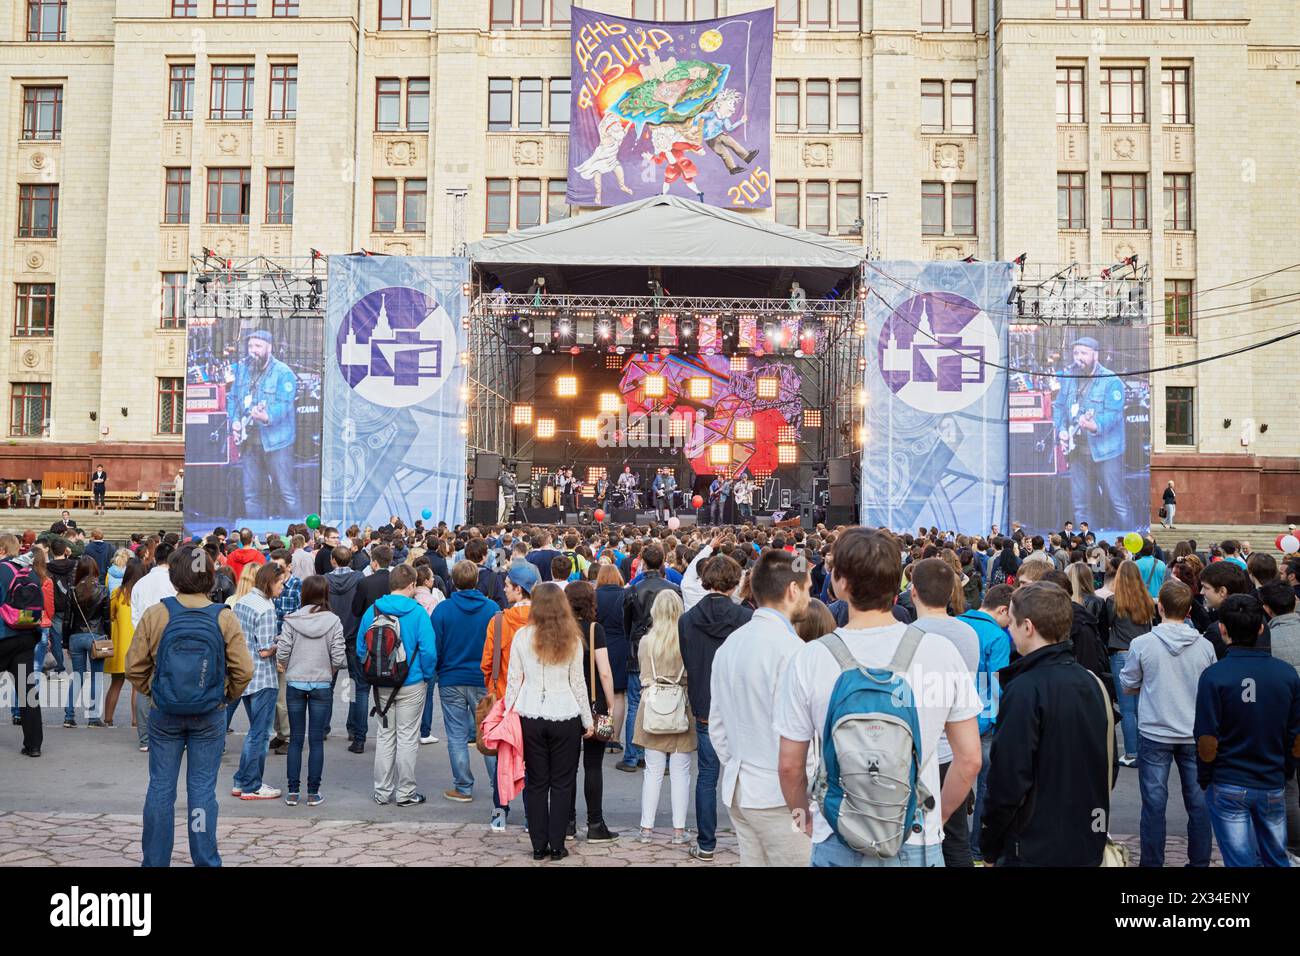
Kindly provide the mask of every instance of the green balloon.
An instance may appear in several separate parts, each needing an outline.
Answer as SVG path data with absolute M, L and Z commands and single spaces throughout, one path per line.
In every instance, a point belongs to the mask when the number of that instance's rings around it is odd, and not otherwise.
M 1136 532 L 1130 532 L 1125 535 L 1124 542 L 1125 547 L 1131 554 L 1136 554 L 1142 549 L 1143 543 L 1143 539 L 1141 535 Z
M 318 514 L 313 513 L 306 518 L 305 522 L 308 527 L 314 530 L 318 529 L 321 525 L 321 520 Z

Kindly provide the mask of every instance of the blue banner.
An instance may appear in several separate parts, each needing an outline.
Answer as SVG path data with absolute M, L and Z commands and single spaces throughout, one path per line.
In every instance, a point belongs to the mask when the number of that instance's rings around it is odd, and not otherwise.
M 924 526 L 973 534 L 988 532 L 992 524 L 1007 528 L 1008 489 L 1007 300 L 1012 287 L 1010 263 L 870 262 L 865 264 L 866 303 L 865 439 L 862 453 L 861 523 L 904 531 Z
M 462 287 L 468 280 L 468 259 L 458 258 L 330 256 L 326 328 L 326 409 L 323 446 L 322 521 L 345 529 L 351 523 L 379 528 L 395 514 L 408 524 L 425 515 L 426 526 L 442 521 L 454 526 L 465 520 L 466 440 L 464 432 L 466 371 L 460 359 L 468 338 L 461 325 L 467 306 Z

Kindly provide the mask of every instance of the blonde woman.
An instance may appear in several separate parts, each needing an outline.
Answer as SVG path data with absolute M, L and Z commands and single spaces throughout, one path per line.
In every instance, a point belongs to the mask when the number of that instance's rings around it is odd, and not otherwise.
M 224 603 L 233 609 L 238 601 L 254 589 L 258 570 L 262 565 L 249 562 L 243 568 L 234 593 Z
M 678 623 L 683 611 L 683 601 L 675 591 L 664 590 L 656 597 L 651 610 L 651 628 L 640 641 L 639 656 L 643 703 L 639 709 L 633 743 L 644 749 L 646 765 L 643 781 L 639 840 L 643 843 L 651 842 L 665 770 L 670 776 L 671 807 L 674 833 L 671 841 L 673 845 L 687 845 L 686 820 L 690 800 L 691 756 L 698 746 L 694 718 L 684 691 L 687 680 L 680 649 Z M 676 684 L 683 688 L 686 730 L 679 733 L 648 733 L 645 729 L 645 716 L 648 709 L 644 701 L 646 691 L 657 683 Z
M 108 587 L 111 598 L 122 584 L 126 569 L 127 563 L 134 555 L 127 549 L 123 548 L 117 550 L 107 571 L 105 582 Z
M 1124 766 L 1135 766 L 1137 759 L 1138 735 L 1137 697 L 1123 693 L 1119 677 L 1128 658 L 1130 644 L 1133 639 L 1151 631 L 1156 608 L 1136 563 L 1126 559 L 1119 567 L 1114 584 L 1114 594 L 1106 599 L 1106 623 L 1109 636 L 1110 662 L 1120 708 L 1125 753 L 1119 762 Z

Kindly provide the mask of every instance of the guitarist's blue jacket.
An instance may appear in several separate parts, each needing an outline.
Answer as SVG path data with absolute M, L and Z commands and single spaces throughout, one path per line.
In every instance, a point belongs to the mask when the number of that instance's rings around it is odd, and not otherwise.
M 251 396 L 250 408 L 265 402 L 269 420 L 267 424 L 253 423 L 249 434 L 260 439 L 263 449 L 268 452 L 279 450 L 294 443 L 296 435 L 296 423 L 295 404 L 297 385 L 295 373 L 284 363 L 271 356 L 265 372 L 257 382 L 251 381 L 249 363 L 243 360 L 235 366 L 235 379 L 227 400 L 227 412 L 232 423 L 240 420 L 245 413 L 244 396 Z
M 1122 382 L 1113 372 L 1097 363 L 1092 378 L 1061 378 L 1061 389 L 1054 402 L 1053 411 L 1054 426 L 1058 433 L 1069 428 L 1072 422 L 1070 411 L 1072 406 L 1078 401 L 1080 417 L 1090 409 L 1099 428 L 1096 434 L 1081 430 L 1080 435 L 1085 436 L 1090 457 L 1095 462 L 1105 461 L 1123 455 L 1125 450 L 1124 389 Z

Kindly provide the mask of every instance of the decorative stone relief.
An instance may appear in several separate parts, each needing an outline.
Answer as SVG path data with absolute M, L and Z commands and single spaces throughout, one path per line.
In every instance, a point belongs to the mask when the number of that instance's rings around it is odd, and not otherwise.
M 807 142 L 803 144 L 802 159 L 804 167 L 815 167 L 819 168 L 830 167 L 833 163 L 833 145 L 829 142 Z
M 45 167 L 48 157 L 43 153 L 38 151 L 32 153 L 29 161 L 32 168 L 39 170 Z
M 386 143 L 384 153 L 387 166 L 414 166 L 418 159 L 418 152 L 416 144 L 410 140 L 391 140 Z
M 1132 244 L 1127 241 L 1122 240 L 1117 242 L 1114 248 L 1117 259 L 1124 259 L 1132 256 L 1137 252 Z
M 393 241 L 384 243 L 383 251 L 389 254 L 398 255 L 409 255 L 411 252 L 410 243 Z
M 224 154 L 231 155 L 237 152 L 240 146 L 240 140 L 233 132 L 226 132 L 219 137 L 217 141 L 217 148 Z
M 532 140 L 521 140 L 515 144 L 513 154 L 516 165 L 533 166 L 539 166 L 543 164 L 545 154 L 543 145 L 540 141 Z
M 1133 138 L 1127 135 L 1119 135 L 1113 141 L 1113 150 L 1114 154 L 1117 159 L 1131 159 L 1134 155 L 1136 151 L 1136 144 Z
M 215 241 L 214 248 L 220 258 L 227 259 L 234 258 L 236 251 L 236 244 L 229 236 L 222 236 Z
M 965 164 L 965 147 L 959 143 L 939 143 L 934 146 L 934 166 L 944 174 L 945 180 L 950 176 L 955 178 L 956 174 Z
M 25 258 L 25 264 L 28 271 L 39 271 L 45 264 L 44 256 L 39 251 L 32 251 Z
M 22 352 L 21 361 L 24 367 L 31 369 L 35 369 L 40 363 L 40 357 L 38 352 L 33 349 L 27 349 Z
M 183 131 L 179 130 L 175 131 L 173 139 L 173 153 L 177 156 L 182 156 L 185 152 L 185 143 Z
M 936 250 L 936 259 L 941 260 L 957 260 L 963 258 L 961 246 L 953 245 L 939 246 Z
M 286 139 L 284 130 L 278 128 L 275 133 L 274 142 L 274 153 L 278 156 L 282 156 L 286 154 Z

